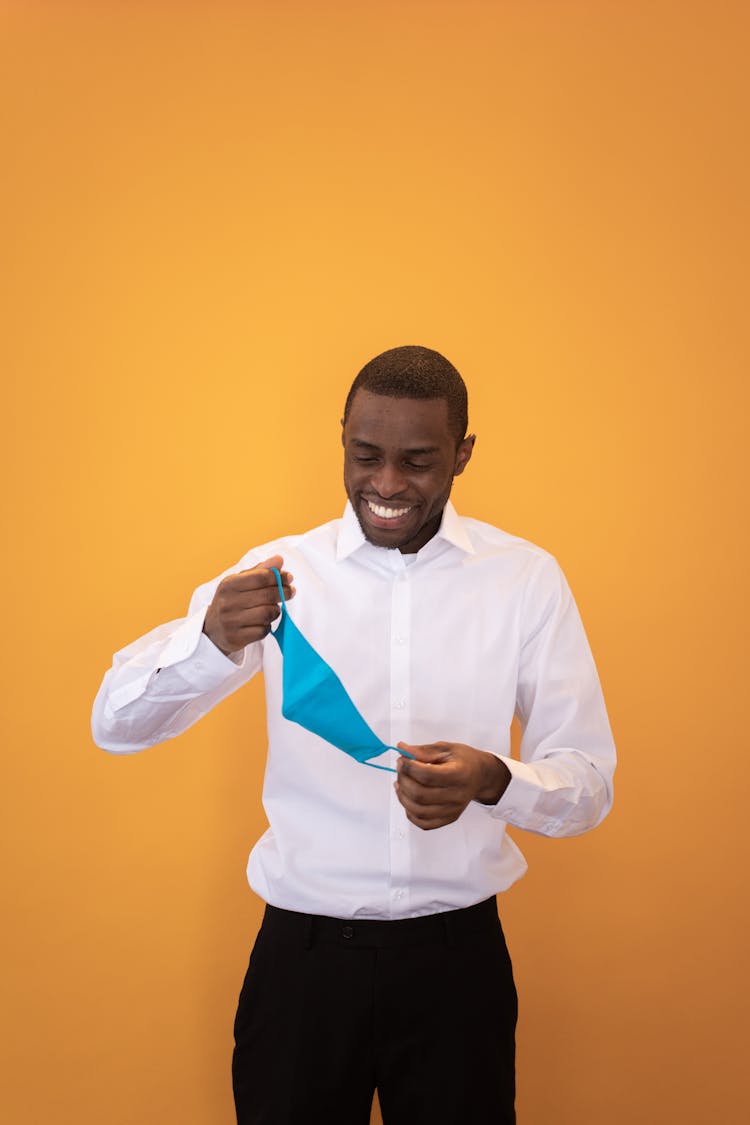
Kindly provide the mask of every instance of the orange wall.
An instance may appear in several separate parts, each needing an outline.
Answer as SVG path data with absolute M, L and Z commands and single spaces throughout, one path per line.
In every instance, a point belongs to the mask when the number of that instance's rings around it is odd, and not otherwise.
M 87 726 L 91 701 L 113 650 L 184 609 L 191 590 L 260 540 L 338 515 L 343 505 L 337 425 L 348 380 L 372 353 L 408 341 L 439 347 L 458 365 L 470 385 L 477 452 L 455 495 L 460 508 L 541 543 L 557 555 L 572 582 L 597 656 L 621 755 L 615 812 L 598 832 L 569 842 L 523 838 L 531 872 L 502 902 L 521 994 L 519 1100 L 521 1125 L 741 1124 L 750 1118 L 745 1070 L 748 864 L 743 590 L 748 541 L 742 454 L 747 443 L 747 5 L 734 3 L 456 0 L 14 3 L 0 4 L 0 93 L 7 108 L 1 152 L 5 505 L 3 692 L 4 970 L 3 1120 L 13 1124 L 230 1125 L 228 1064 L 233 1007 L 261 907 L 244 884 L 245 855 L 264 825 L 258 801 L 264 748 L 261 683 L 253 683 L 179 741 L 123 761 L 94 749 Z

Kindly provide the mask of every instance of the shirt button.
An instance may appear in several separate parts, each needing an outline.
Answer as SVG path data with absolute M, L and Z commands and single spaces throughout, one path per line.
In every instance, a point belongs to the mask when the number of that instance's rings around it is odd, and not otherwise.
M 403 699 L 394 700 L 393 705 L 394 709 L 400 710 L 404 709 L 406 705 L 406 701 Z
M 400 889 L 394 892 L 394 896 L 396 899 L 400 899 L 404 896 L 404 891 Z
M 403 646 L 405 643 L 405 637 L 401 635 L 395 636 L 395 644 L 398 646 Z
M 343 938 L 348 939 L 352 938 L 354 935 L 354 927 L 350 924 L 344 924 L 341 931 Z

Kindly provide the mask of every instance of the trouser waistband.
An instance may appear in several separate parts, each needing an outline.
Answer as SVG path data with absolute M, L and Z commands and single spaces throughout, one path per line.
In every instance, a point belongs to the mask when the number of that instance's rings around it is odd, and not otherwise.
M 261 933 L 285 944 L 309 948 L 317 944 L 333 944 L 351 948 L 373 948 L 440 943 L 455 945 L 484 931 L 489 932 L 500 929 L 496 899 L 493 897 L 469 907 L 420 917 L 391 920 L 345 919 L 299 913 L 266 905 Z

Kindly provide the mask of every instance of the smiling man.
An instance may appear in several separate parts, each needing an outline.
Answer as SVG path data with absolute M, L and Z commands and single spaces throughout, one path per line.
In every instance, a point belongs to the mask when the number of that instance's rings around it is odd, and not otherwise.
M 233 1078 L 238 1125 L 367 1125 L 376 1087 L 386 1125 L 510 1125 L 514 1120 L 515 987 L 495 899 L 523 874 L 526 865 L 506 825 L 552 836 L 576 835 L 597 825 L 610 810 L 615 754 L 597 674 L 573 598 L 554 558 L 533 545 L 479 521 L 459 517 L 449 499 L 454 478 L 465 471 L 473 452 L 464 381 L 444 356 L 424 347 L 401 347 L 378 355 L 357 375 L 346 401 L 342 429 L 347 506 L 342 520 L 253 549 L 229 572 L 195 591 L 186 618 L 155 630 L 117 655 L 94 704 L 93 729 L 97 743 L 113 753 L 139 750 L 180 733 L 262 668 L 266 685 L 269 738 L 263 798 L 270 828 L 252 850 L 248 866 L 249 885 L 268 903 L 240 996 L 236 1020 Z M 298 629 L 338 675 L 356 708 L 388 749 L 375 764 L 397 771 L 372 770 L 282 714 L 282 653 L 268 634 L 281 613 L 276 568 Z M 519 761 L 510 757 L 510 723 L 516 714 L 523 729 Z
M 372 364 L 355 381 L 347 400 L 342 427 L 342 439 L 345 450 L 344 482 L 348 497 L 366 538 L 376 545 L 414 554 L 437 533 L 455 476 L 463 472 L 471 457 L 475 439 L 473 435 L 465 436 L 466 404 L 460 400 L 450 406 L 447 398 L 410 399 L 364 388 L 381 385 L 381 381 L 367 374 Z M 384 385 L 395 386 L 391 379 Z

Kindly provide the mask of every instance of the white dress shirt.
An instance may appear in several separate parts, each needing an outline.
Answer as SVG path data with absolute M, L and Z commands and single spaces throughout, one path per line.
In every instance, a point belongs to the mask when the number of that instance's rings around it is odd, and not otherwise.
M 270 826 L 252 850 L 247 868 L 250 885 L 267 903 L 290 910 L 351 918 L 391 919 L 429 914 L 471 905 L 509 887 L 527 869 L 522 854 L 506 832 L 506 824 L 550 836 L 577 835 L 599 824 L 611 806 L 615 750 L 595 667 L 576 605 L 556 561 L 540 548 L 484 523 L 459 517 L 449 502 L 438 533 L 411 559 L 367 542 L 349 504 L 343 517 L 303 534 L 275 540 L 249 552 L 227 574 L 246 569 L 277 553 L 292 573 L 297 594 L 287 607 L 297 626 L 338 675 L 367 722 L 385 743 L 461 742 L 500 756 L 511 772 L 511 782 L 495 807 L 472 802 L 455 823 L 428 832 L 411 825 L 393 790 L 393 775 L 363 765 L 281 715 L 281 652 L 271 636 L 226 658 L 202 632 L 205 612 L 223 575 L 195 590 L 186 617 L 158 628 L 116 654 L 95 701 L 91 728 L 98 746 L 117 754 L 139 750 L 180 734 L 262 668 L 266 683 L 268 746 L 263 801 Z M 510 724 L 516 712 L 523 730 L 519 761 L 510 758 Z M 393 765 L 394 751 L 377 761 Z

